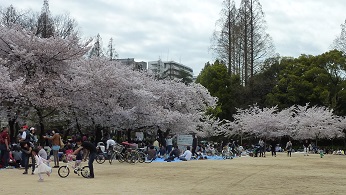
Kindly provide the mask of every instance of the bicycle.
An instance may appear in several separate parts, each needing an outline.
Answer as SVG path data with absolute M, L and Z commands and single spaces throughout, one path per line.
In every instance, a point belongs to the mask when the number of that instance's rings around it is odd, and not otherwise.
M 224 147 L 222 151 L 222 157 L 224 160 L 229 159 L 233 159 L 234 154 L 233 153 L 231 149 L 227 147 Z
M 73 172 L 79 176 L 81 175 L 85 178 L 88 178 L 90 174 L 89 166 L 83 166 L 82 168 L 80 163 L 77 167 L 71 166 L 73 168 Z M 69 174 L 70 172 L 70 168 L 69 168 L 72 161 L 74 164 L 74 161 L 70 160 L 69 159 L 66 163 L 66 165 L 59 167 L 58 171 L 58 175 L 62 178 L 66 178 Z
M 99 146 L 97 148 L 97 152 L 96 159 L 95 159 L 98 164 L 103 164 L 105 162 L 106 158 L 105 154 L 103 152 Z
M 144 151 L 146 149 L 142 148 L 138 148 L 137 150 L 138 154 L 138 161 L 141 163 L 145 162 L 146 158 L 147 155 L 146 155 Z
M 123 153 L 124 149 L 124 146 L 123 146 L 119 144 L 115 144 L 117 145 L 113 146 L 113 149 L 109 159 L 109 163 L 112 164 L 113 160 L 118 160 L 120 162 L 124 162 L 125 160 L 125 159 L 122 153 Z

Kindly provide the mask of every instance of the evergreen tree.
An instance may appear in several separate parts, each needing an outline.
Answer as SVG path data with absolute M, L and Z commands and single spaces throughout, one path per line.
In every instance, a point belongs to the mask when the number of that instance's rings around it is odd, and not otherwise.
M 102 46 L 102 39 L 100 35 L 101 34 L 97 34 L 95 41 L 89 53 L 89 57 L 91 58 L 92 57 L 99 57 L 104 56 Z
M 44 0 L 44 3 L 41 12 L 41 14 L 38 19 L 37 24 L 36 36 L 38 36 L 42 38 L 48 38 L 54 35 L 55 30 L 54 26 L 54 22 L 51 16 L 49 8 L 48 0 Z

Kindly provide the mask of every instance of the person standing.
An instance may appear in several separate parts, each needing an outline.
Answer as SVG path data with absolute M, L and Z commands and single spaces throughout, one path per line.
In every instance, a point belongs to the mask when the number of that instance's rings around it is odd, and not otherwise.
M 276 157 L 276 144 L 275 140 L 272 140 L 271 145 L 271 150 L 272 156 Z
M 32 153 L 32 149 L 33 149 L 30 144 L 29 142 L 23 142 L 21 143 L 22 145 L 22 158 L 23 164 L 25 168 L 25 172 L 24 170 L 23 174 L 28 174 L 29 164 L 29 159 L 31 156 L 32 160 L 32 175 L 34 174 L 35 166 L 35 158 L 33 158 Z
M 259 147 L 259 157 L 264 157 L 264 142 L 261 138 L 258 143 Z
M 303 143 L 304 149 L 304 156 L 309 156 L 309 148 L 310 144 L 308 140 L 305 140 L 304 145 Z
M 35 132 L 35 128 L 33 127 L 31 127 L 30 130 L 30 141 L 33 145 L 35 148 L 37 146 L 37 142 L 38 142 L 37 136 Z
M 72 154 L 72 155 L 76 155 L 77 154 L 83 149 L 85 149 L 89 151 L 89 159 L 88 164 L 90 172 L 90 174 L 88 178 L 94 178 L 94 172 L 93 165 L 94 159 L 95 159 L 97 154 L 97 150 L 95 145 L 87 141 L 83 141 L 83 143 L 81 138 L 77 138 L 76 141 L 76 142 L 79 147 L 79 148 L 75 150 Z
M 22 126 L 22 133 L 20 137 L 19 142 L 25 142 L 29 143 L 30 141 L 30 133 L 28 129 L 28 127 L 29 126 L 26 125 Z
M 287 156 L 291 157 L 292 149 L 292 144 L 290 140 L 289 140 L 286 145 L 287 155 Z
M 10 138 L 8 133 L 8 129 L 7 127 L 3 127 L 2 132 L 0 134 L 0 148 L 1 152 L 0 157 L 0 161 L 4 168 L 6 168 L 8 167 L 9 157 L 10 148 L 9 146 L 10 142 Z
M 166 139 L 166 151 L 168 155 L 169 155 L 172 150 L 173 144 L 173 139 L 169 134 Z
M 196 155 L 197 156 L 196 150 L 198 142 L 196 135 L 193 135 L 192 150 L 192 155 Z
M 43 136 L 44 139 L 47 139 L 52 141 L 52 146 L 54 161 L 54 167 L 52 168 L 58 168 L 59 166 L 59 156 L 58 156 L 60 148 L 60 134 L 56 131 L 52 131 L 53 135 L 54 136 L 49 137 L 47 136 Z

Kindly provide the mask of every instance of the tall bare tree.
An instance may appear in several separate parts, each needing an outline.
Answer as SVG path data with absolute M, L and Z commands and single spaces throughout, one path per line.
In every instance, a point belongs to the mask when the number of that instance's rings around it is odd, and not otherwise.
M 217 27 L 221 30 L 215 30 L 212 40 L 213 41 L 212 48 L 221 60 L 227 62 L 229 74 L 236 74 L 240 76 L 243 84 L 247 86 L 249 82 L 259 68 L 262 61 L 267 57 L 274 55 L 274 48 L 271 37 L 266 32 L 266 23 L 264 19 L 264 12 L 262 11 L 262 7 L 259 0 L 242 0 L 239 9 L 236 9 L 234 1 L 228 0 L 223 1 L 223 8 L 221 12 L 221 17 L 217 22 Z
M 7 27 L 11 27 L 11 26 L 16 24 L 20 24 L 22 20 L 23 13 L 20 12 L 16 10 L 13 6 L 13 5 L 8 6 L 10 7 L 4 8 L 0 10 L 1 18 L 0 24 Z
M 230 75 L 235 68 L 231 66 L 235 63 L 234 62 L 236 53 L 235 47 L 236 49 L 236 45 L 237 27 L 237 21 L 236 23 L 237 11 L 234 1 L 227 0 L 223 2 L 223 8 L 221 11 L 221 18 L 216 22 L 216 26 L 221 29 L 216 29 L 213 34 L 212 40 L 212 44 L 211 48 L 217 55 L 220 59 L 228 64 L 228 71 Z
M 65 13 L 67 14 L 59 15 L 55 16 L 53 19 L 55 31 L 56 35 L 65 39 L 65 38 L 74 33 L 78 33 L 78 25 L 75 19 L 71 18 L 69 14 Z
M 118 54 L 115 50 L 113 44 L 113 38 L 110 38 L 108 46 L 107 54 L 110 60 L 112 60 L 118 57 Z
M 49 7 L 48 0 L 44 0 L 43 5 L 41 12 L 35 12 L 31 10 L 19 11 L 11 5 L 9 7 L 0 9 L 0 25 L 8 27 L 12 27 L 14 25 L 18 25 L 27 30 L 32 31 L 36 31 L 36 36 L 43 38 L 47 38 L 52 36 L 56 36 L 60 37 L 64 39 L 73 34 L 78 32 L 77 22 L 67 14 L 52 16 L 50 12 Z
M 341 31 L 340 35 L 336 37 L 336 38 L 333 42 L 332 46 L 330 46 L 334 49 L 336 49 L 343 52 L 345 55 L 346 53 L 346 19 L 344 23 L 345 24 L 341 24 Z

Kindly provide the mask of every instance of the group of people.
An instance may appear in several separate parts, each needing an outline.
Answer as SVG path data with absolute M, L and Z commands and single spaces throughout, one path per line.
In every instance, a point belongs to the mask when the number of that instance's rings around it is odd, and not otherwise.
M 158 157 L 165 158 L 165 161 L 169 162 L 174 161 L 175 158 L 177 158 L 183 161 L 187 161 L 191 160 L 192 155 L 191 148 L 190 146 L 187 146 L 185 151 L 181 154 L 181 152 L 178 146 L 177 145 L 171 146 L 173 147 L 168 150 L 163 146 L 158 150 L 157 150 L 154 145 L 150 145 L 152 146 L 148 146 L 146 151 L 147 155 L 146 160 L 148 161 L 152 161 L 156 159 Z
M 257 145 L 256 152 L 259 156 L 260 157 L 265 157 L 266 148 L 265 143 L 263 139 L 259 139 L 259 141 Z M 269 147 L 270 150 L 273 157 L 276 157 L 276 153 L 279 149 L 280 152 L 282 150 L 275 141 L 276 140 L 271 140 Z M 307 140 L 305 140 L 303 144 L 304 157 L 305 156 L 309 156 L 309 152 L 310 152 L 312 147 L 311 143 Z M 293 145 L 290 139 L 286 144 L 285 149 L 287 153 L 287 156 L 290 157 L 292 156 L 293 146 Z
M 169 162 L 174 160 L 176 158 L 185 161 L 191 160 L 193 153 L 197 151 L 196 148 L 197 144 L 197 140 L 196 138 L 193 144 L 192 142 L 192 147 L 188 146 L 181 151 L 182 148 L 178 148 L 178 144 L 172 144 L 174 143 L 173 138 L 174 140 L 175 136 L 167 135 L 165 139 L 163 140 L 158 137 L 154 138 L 156 139 L 151 143 L 147 143 L 146 145 L 142 145 L 143 148 L 145 148 L 144 151 L 147 154 L 146 159 L 147 162 L 151 162 L 157 158 L 162 158 Z M 196 145 L 195 147 L 193 146 Z
M 57 130 L 53 131 L 48 135 L 42 137 L 49 142 L 51 147 L 52 153 L 54 160 L 54 166 L 52 167 L 49 166 L 50 159 L 48 154 L 44 147 L 38 143 L 38 139 L 35 133 L 35 128 L 31 127 L 30 130 L 27 125 L 23 125 L 21 129 L 19 134 L 17 135 L 17 139 L 11 142 L 8 130 L 8 127 L 3 127 L 0 134 L 0 168 L 10 168 L 14 167 L 19 168 L 24 168 L 23 174 L 28 174 L 29 168 L 29 162 L 31 157 L 31 175 L 37 174 L 39 177 L 39 181 L 43 181 L 42 175 L 46 173 L 49 177 L 53 167 L 54 168 L 58 168 L 60 159 L 59 156 L 59 151 L 61 151 L 62 145 L 62 140 L 61 136 Z M 71 155 L 76 155 L 83 149 L 87 150 L 89 155 L 89 164 L 88 162 L 90 173 L 88 178 L 94 178 L 93 162 L 96 157 L 97 151 L 95 145 L 89 142 L 84 141 L 80 138 L 76 138 L 74 141 L 76 146 Z

